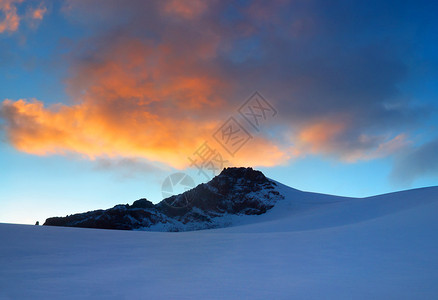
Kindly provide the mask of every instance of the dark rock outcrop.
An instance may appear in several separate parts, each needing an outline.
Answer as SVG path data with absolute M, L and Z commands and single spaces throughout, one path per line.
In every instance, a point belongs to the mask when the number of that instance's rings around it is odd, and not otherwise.
M 145 199 L 139 199 L 131 205 L 118 205 L 106 210 L 99 210 L 62 217 L 48 218 L 44 224 L 50 226 L 62 226 L 130 230 L 135 229 L 165 231 L 180 231 L 222 227 L 230 225 L 232 217 L 238 215 L 257 215 L 262 214 L 273 207 L 277 201 L 284 197 L 276 190 L 276 184 L 264 176 L 262 172 L 247 168 L 226 168 L 209 182 L 198 186 L 182 194 L 173 196 L 163 200 L 156 205 Z

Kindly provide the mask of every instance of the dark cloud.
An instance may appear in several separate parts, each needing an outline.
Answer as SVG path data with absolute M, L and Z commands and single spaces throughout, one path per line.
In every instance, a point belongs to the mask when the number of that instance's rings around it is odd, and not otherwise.
M 428 176 L 438 178 L 438 138 L 423 145 L 414 148 L 397 158 L 392 172 L 391 177 L 396 184 L 405 185 L 410 185 L 416 179 Z
M 109 171 L 113 172 L 117 174 L 118 178 L 125 179 L 129 179 L 141 176 L 148 176 L 152 174 L 159 174 L 165 171 L 162 166 L 155 165 L 150 162 L 143 159 L 135 158 L 99 158 L 95 160 L 94 165 L 94 170 L 107 172 Z

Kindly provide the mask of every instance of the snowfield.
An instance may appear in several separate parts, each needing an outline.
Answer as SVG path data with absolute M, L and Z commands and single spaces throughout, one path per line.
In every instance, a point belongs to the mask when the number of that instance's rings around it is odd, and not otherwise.
M 274 299 L 438 299 L 438 186 L 365 198 L 348 198 L 302 192 L 280 185 L 281 192 L 287 197 L 264 215 L 234 218 L 233 226 L 228 228 L 176 233 L 160 232 L 125 231 L 0 224 L 0 299 Z

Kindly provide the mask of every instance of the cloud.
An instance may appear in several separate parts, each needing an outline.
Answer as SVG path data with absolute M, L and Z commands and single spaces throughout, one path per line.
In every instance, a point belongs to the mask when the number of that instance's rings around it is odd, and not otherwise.
M 70 64 L 70 75 L 65 81 L 72 102 L 46 107 L 43 102 L 34 100 L 3 101 L 2 112 L 9 140 L 18 150 L 41 155 L 76 152 L 92 159 L 100 157 L 139 157 L 181 168 L 187 166 L 187 156 L 212 135 L 215 129 L 231 115 L 253 91 L 259 90 L 279 112 L 278 116 L 265 124 L 262 131 L 234 157 L 233 163 L 269 166 L 280 164 L 297 155 L 324 155 L 351 162 L 361 159 L 372 159 L 390 155 L 409 144 L 407 133 L 429 115 L 426 108 L 411 105 L 410 96 L 398 88 L 412 73 L 408 61 L 415 60 L 414 45 L 404 38 L 405 32 L 416 29 L 414 22 L 404 22 L 404 13 L 374 2 L 367 10 L 356 9 L 346 1 L 328 6 L 322 1 L 255 1 L 251 2 L 211 1 L 208 5 L 200 1 L 131 1 L 129 6 L 117 0 L 66 1 L 63 12 L 68 20 L 87 29 L 88 35 L 74 47 L 66 58 Z
M 153 114 L 147 109 L 147 105 L 138 105 L 137 101 L 113 102 L 110 98 L 108 102 L 85 102 L 75 106 L 55 105 L 49 108 L 45 108 L 42 102 L 35 100 L 29 101 L 21 100 L 15 101 L 5 100 L 0 111 L 7 124 L 6 129 L 10 143 L 17 149 L 24 152 L 39 155 L 79 153 L 90 159 L 94 160 L 101 157 L 117 159 L 121 157 L 133 158 L 137 157 L 179 168 L 187 167 L 191 162 L 187 159 L 205 141 L 211 139 L 211 135 L 219 121 L 207 120 L 199 120 L 195 121 L 187 118 L 163 114 L 159 115 Z M 262 138 L 256 138 L 251 141 L 251 148 L 243 149 L 232 160 L 234 165 L 244 165 L 251 164 L 259 166 L 269 166 L 278 164 L 287 159 L 287 155 L 276 145 L 269 141 Z
M 0 34 L 6 32 L 11 33 L 17 31 L 22 20 L 25 19 L 30 22 L 31 28 L 36 26 L 36 21 L 41 21 L 48 10 L 42 1 L 37 7 L 33 7 L 28 4 L 30 3 L 23 0 L 0 0 Z M 27 13 L 25 16 L 19 15 L 17 9 L 17 5 L 23 3 L 27 6 Z
M 345 130 L 345 124 L 340 122 L 332 123 L 333 122 L 322 121 L 324 122 L 314 123 L 307 127 L 303 128 L 299 134 L 299 141 L 305 144 L 310 146 L 310 151 L 317 152 L 321 151 L 321 149 L 327 147 L 331 148 L 330 143 L 335 141 L 338 136 Z
M 9 32 L 13 32 L 17 30 L 18 30 L 19 25 L 20 21 L 20 18 L 17 12 L 16 4 L 20 4 L 23 0 L 0 0 L 0 11 L 3 15 L 3 19 L 1 15 L 0 13 L 0 16 L 0 33 Z
M 416 179 L 429 176 L 438 177 L 438 162 L 437 158 L 438 148 L 438 138 L 431 141 L 420 146 L 414 147 L 398 156 L 391 174 L 391 177 L 394 182 L 401 185 L 411 185 Z
M 323 154 L 329 156 L 335 157 L 346 162 L 355 162 L 359 160 L 370 160 L 389 156 L 399 151 L 408 147 L 411 143 L 405 134 L 401 133 L 395 136 L 387 135 L 370 135 L 364 134 L 358 135 L 350 129 L 351 124 L 347 121 L 338 119 L 334 120 L 316 122 L 300 130 L 297 140 L 297 147 L 301 153 Z
M 204 12 L 206 11 L 208 5 L 212 4 L 201 0 L 169 0 L 167 1 L 163 1 L 163 9 L 166 14 L 171 14 L 179 16 L 188 19 L 192 19 L 200 16 Z
M 47 11 L 47 8 L 41 4 L 40 6 L 31 10 L 31 17 L 34 19 L 38 20 L 42 20 Z
M 164 169 L 152 164 L 148 161 L 143 159 L 135 158 L 108 158 L 101 157 L 95 160 L 94 168 L 95 170 L 107 172 L 108 171 L 115 171 L 116 177 L 123 180 L 126 179 L 130 179 L 135 178 L 141 175 L 159 174 L 159 173 L 164 171 Z

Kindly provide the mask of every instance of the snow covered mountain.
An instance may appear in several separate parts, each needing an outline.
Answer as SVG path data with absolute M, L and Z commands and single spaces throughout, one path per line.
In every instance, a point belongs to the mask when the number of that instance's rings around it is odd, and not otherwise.
M 173 196 L 163 200 L 156 205 L 145 199 L 136 200 L 132 205 L 117 205 L 111 209 L 94 211 L 62 217 L 49 218 L 43 225 L 56 226 L 79 227 L 113 229 L 163 231 L 183 231 L 213 228 L 226 227 L 231 225 L 236 216 L 255 215 L 263 214 L 274 206 L 276 202 L 284 198 L 277 189 L 277 183 L 265 177 L 262 173 L 251 168 L 226 168 L 208 183 L 199 185 L 193 189 L 182 194 Z
M 231 227 L 185 232 L 149 232 L 0 224 L 0 299 L 131 299 L 135 298 L 172 299 L 388 299 L 438 299 L 438 187 L 418 189 L 364 198 L 349 198 L 298 191 L 278 183 L 266 191 L 277 191 L 285 198 L 275 200 L 275 205 L 269 209 L 270 203 L 264 201 L 267 211 L 259 215 L 246 213 L 259 212 L 263 210 L 243 210 L 243 215 L 233 215 Z M 151 205 L 142 201 L 132 206 Z

